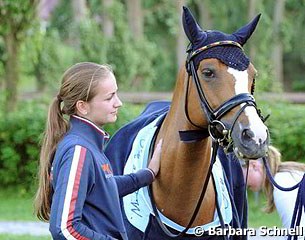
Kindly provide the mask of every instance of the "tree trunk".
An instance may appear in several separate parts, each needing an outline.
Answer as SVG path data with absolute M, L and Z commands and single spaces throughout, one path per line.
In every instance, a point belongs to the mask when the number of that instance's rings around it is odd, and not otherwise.
M 141 4 L 141 0 L 126 0 L 127 7 L 128 21 L 129 26 L 135 40 L 139 40 L 139 39 L 143 38 L 144 35 L 143 30 L 144 29 L 143 24 L 144 26 L 143 13 Z
M 86 0 L 72 0 L 72 6 L 73 12 L 74 22 L 78 24 L 80 22 L 85 19 L 87 13 L 87 9 Z
M 111 17 L 108 13 L 108 9 L 112 6 L 113 2 L 113 0 L 102 0 L 102 5 L 104 6 L 105 12 L 104 10 L 102 18 L 103 20 L 103 25 L 102 23 L 103 28 L 103 32 L 107 38 L 109 38 L 113 37 L 114 33 L 114 25 L 113 21 Z
M 272 56 L 274 79 L 272 89 L 274 91 L 283 91 L 284 86 L 283 75 L 283 46 L 281 36 L 281 24 L 283 20 L 284 14 L 285 4 L 285 0 L 276 0 L 275 3 L 274 13 L 273 20 L 273 38 L 274 40 L 273 45 Z
M 127 10 L 128 24 L 132 34 L 133 39 L 136 41 L 143 39 L 144 35 L 144 25 L 143 12 L 141 4 L 141 0 L 126 0 L 127 8 Z M 143 76 L 138 75 L 137 74 L 131 83 L 132 87 L 136 88 L 140 85 L 143 80 Z
M 186 51 L 187 41 L 183 28 L 182 24 L 179 24 L 179 28 L 177 34 L 176 50 L 176 54 L 178 69 L 184 63 L 186 56 Z M 182 16 L 182 7 L 187 4 L 185 0 L 178 0 L 180 1 L 176 1 L 176 6 L 177 12 L 179 17 Z
M 55 7 L 58 5 L 59 1 L 60 0 L 41 0 L 39 3 L 37 10 L 38 12 L 38 16 L 41 21 L 43 21 L 48 22 L 51 16 L 51 14 Z
M 16 38 L 13 32 L 11 31 L 6 35 L 4 39 L 7 52 L 7 60 L 4 67 L 5 73 L 5 87 L 6 91 L 5 102 L 5 110 L 10 112 L 14 110 L 16 106 L 17 100 L 17 88 L 19 80 L 18 58 L 19 52 L 19 43 Z
M 73 13 L 73 20 L 74 26 L 73 31 L 70 31 L 69 34 L 69 40 L 72 45 L 77 49 L 80 49 L 80 36 L 79 38 L 80 25 L 83 20 L 85 20 L 87 13 L 87 9 L 86 0 L 73 0 L 71 1 Z
M 195 3 L 197 4 L 199 10 L 200 20 L 200 25 L 202 28 L 203 29 L 211 29 L 213 28 L 212 17 L 209 11 L 210 7 L 207 1 L 198 0 L 200 1 Z
M 37 91 L 41 93 L 45 91 L 46 89 L 47 84 L 43 73 L 41 65 L 42 57 L 42 51 L 44 50 L 40 50 L 40 52 L 38 54 L 38 61 L 32 65 L 34 65 L 34 75 L 36 79 L 36 85 Z
M 249 0 L 248 9 L 248 19 L 251 20 L 256 16 L 257 12 L 257 7 L 260 0 Z M 256 44 L 254 44 L 254 41 L 249 41 L 249 48 L 250 50 L 249 52 L 250 60 L 251 58 L 253 63 L 255 60 L 255 54 L 257 50 L 256 48 Z

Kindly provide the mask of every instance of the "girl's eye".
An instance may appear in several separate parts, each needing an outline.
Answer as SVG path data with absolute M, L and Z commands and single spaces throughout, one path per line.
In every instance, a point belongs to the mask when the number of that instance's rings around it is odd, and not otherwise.
M 203 77 L 207 78 L 211 78 L 215 77 L 214 71 L 211 69 L 205 68 L 207 69 L 203 69 L 202 73 Z
M 112 93 L 110 97 L 105 100 L 109 101 L 112 100 L 115 95 L 115 92 L 113 95 Z

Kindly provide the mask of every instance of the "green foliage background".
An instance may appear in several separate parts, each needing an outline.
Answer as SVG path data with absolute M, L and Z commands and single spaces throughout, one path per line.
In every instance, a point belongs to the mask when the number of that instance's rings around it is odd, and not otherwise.
M 305 156 L 304 131 L 305 123 L 304 119 L 305 113 L 305 106 L 296 104 L 288 104 L 284 102 L 276 102 L 272 103 L 264 103 L 262 106 L 263 112 L 271 114 L 269 119 L 265 122 L 269 129 L 271 137 L 271 144 L 272 144 L 280 149 L 284 160 L 288 161 L 301 161 L 305 163 Z
M 56 91 L 62 72 L 74 63 L 81 61 L 92 61 L 102 63 L 107 63 L 113 66 L 121 89 L 125 91 L 171 91 L 174 85 L 178 68 L 176 61 L 176 42 L 178 30 L 181 26 L 181 15 L 177 9 L 175 1 L 165 0 L 148 0 L 141 2 L 144 14 L 144 38 L 139 40 L 134 39 L 128 25 L 126 0 L 113 0 L 113 5 L 106 9 L 99 0 L 88 0 L 88 15 L 78 26 L 74 21 L 71 6 L 71 0 L 66 1 L 59 1 L 59 5 L 54 10 L 48 23 L 43 24 L 37 20 L 33 19 L 32 24 L 23 36 L 22 49 L 20 58 L 21 80 L 20 90 L 33 91 L 37 90 Z M 284 48 L 284 78 L 289 80 L 293 91 L 305 91 L 305 85 L 303 80 L 305 63 L 304 51 L 305 33 L 305 13 L 301 10 L 305 8 L 305 0 L 296 1 L 289 0 L 285 2 L 285 11 L 284 20 L 280 30 L 282 43 Z M 257 12 L 262 14 L 258 27 L 245 48 L 249 55 L 250 46 L 255 47 L 255 54 L 251 59 L 259 72 L 259 81 L 257 85 L 258 91 L 282 91 L 276 86 L 277 80 L 273 79 L 270 61 L 271 57 L 271 47 L 274 41 L 272 25 L 275 1 L 257 1 Z M 229 33 L 233 32 L 249 21 L 248 16 L 249 1 L 243 0 L 237 0 L 235 4 L 221 0 L 187 0 L 186 4 L 193 12 L 203 29 L 213 28 Z M 103 23 L 99 18 L 102 12 L 107 12 L 114 21 L 114 34 L 110 39 L 104 36 L 102 31 Z M 199 8 L 200 3 L 205 6 L 210 15 L 212 26 L 208 26 L 200 17 Z M 7 56 L 0 34 L 0 82 L 3 77 L 3 65 Z M 0 26 L 0 33 L 8 30 L 4 26 Z M 13 13 L 17 14 L 16 19 L 22 14 L 22 10 Z M 3 1 L 10 4 L 10 0 Z
M 44 128 L 48 102 L 58 89 L 62 72 L 77 61 L 92 61 L 100 63 L 107 63 L 113 66 L 117 78 L 120 91 L 172 91 L 174 86 L 178 70 L 175 49 L 178 31 L 181 26 L 181 15 L 176 8 L 175 1 L 169 0 L 144 0 L 142 6 L 144 14 L 144 35 L 142 39 L 135 40 L 128 26 L 126 0 L 113 0 L 113 5 L 106 9 L 101 6 L 101 0 L 88 0 L 89 12 L 85 20 L 79 25 L 74 24 L 71 6 L 71 0 L 62 0 L 53 12 L 50 21 L 44 25 L 35 18 L 19 38 L 22 38 L 19 58 L 21 82 L 18 86 L 20 93 L 31 92 L 40 92 L 43 97 L 29 101 L 21 97 L 16 112 L 5 112 L 2 99 L 3 94 L 4 67 L 7 55 L 4 45 L 3 33 L 9 30 L 4 25 L 0 25 L 0 112 L 0 187 L 18 185 L 27 190 L 32 188 L 36 178 L 39 154 L 40 141 Z M 304 121 L 305 109 L 304 105 L 294 105 L 281 102 L 272 102 L 259 101 L 264 113 L 271 113 L 271 118 L 266 122 L 270 129 L 273 144 L 279 148 L 282 152 L 284 160 L 305 161 L 305 152 Z M 305 12 L 305 0 L 286 0 L 286 7 L 285 18 L 281 28 L 281 36 L 284 48 L 285 78 L 291 79 L 293 90 L 305 91 L 304 77 L 305 61 L 304 49 L 305 45 Z M 259 73 L 256 86 L 256 93 L 259 97 L 260 92 L 272 90 L 280 92 L 276 87 L 276 80 L 271 74 L 270 53 L 270 47 L 273 43 L 272 19 L 275 1 L 258 1 L 257 13 L 262 13 L 262 17 L 254 34 L 245 47 L 247 54 L 251 47 L 255 46 L 255 56 L 251 59 Z M 187 0 L 186 4 L 200 21 L 200 25 L 204 29 L 211 28 L 230 33 L 236 30 L 248 22 L 248 0 L 238 0 L 233 5 L 230 1 L 216 0 Z M 112 133 L 119 127 L 131 120 L 139 114 L 143 106 L 128 104 L 121 110 L 119 120 L 115 125 L 107 126 L 107 130 Z M 99 15 L 102 11 L 107 11 L 114 21 L 114 36 L 109 38 L 103 35 L 102 28 L 102 22 L 97 20 Z M 204 4 L 209 11 L 212 21 L 212 26 L 208 26 L 200 19 L 198 4 Z M 17 21 L 22 13 L 22 8 L 18 8 L 18 1 L 3 0 L 13 7 L 14 15 Z
M 0 116 L 0 187 L 18 186 L 25 191 L 30 191 L 36 188 L 36 177 L 39 158 L 39 153 L 40 141 L 44 130 L 47 111 L 47 98 L 43 101 L 26 101 L 19 105 L 17 113 L 8 114 Z M 305 122 L 302 118 L 305 114 L 305 106 L 301 105 L 295 105 L 279 102 L 271 104 L 267 102 L 260 101 L 261 108 L 264 114 L 272 114 L 267 123 L 271 133 L 272 143 L 281 150 L 284 160 L 303 161 L 305 164 L 305 144 L 303 144 L 305 138 L 303 132 L 299 129 L 305 129 Z M 121 108 L 117 123 L 108 125 L 104 128 L 112 135 L 121 127 L 139 115 L 145 106 L 141 105 L 126 104 Z

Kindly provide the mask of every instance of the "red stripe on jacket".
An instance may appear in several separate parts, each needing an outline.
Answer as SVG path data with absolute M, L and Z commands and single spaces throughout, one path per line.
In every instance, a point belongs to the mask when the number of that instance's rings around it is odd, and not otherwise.
M 70 234 L 74 237 L 79 240 L 89 240 L 89 239 L 83 236 L 74 229 L 72 224 L 68 224 L 73 222 L 73 220 L 78 193 L 80 182 L 82 171 L 85 159 L 87 149 L 83 147 L 81 147 L 79 159 L 75 177 L 75 179 L 72 194 L 69 211 L 67 223 L 67 228 Z

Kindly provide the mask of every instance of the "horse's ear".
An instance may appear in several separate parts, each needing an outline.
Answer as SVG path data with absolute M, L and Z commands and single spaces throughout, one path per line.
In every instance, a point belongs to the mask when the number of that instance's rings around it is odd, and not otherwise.
M 254 31 L 257 25 L 260 18 L 261 14 L 258 14 L 251 22 L 246 25 L 242 27 L 232 34 L 233 35 L 234 35 L 238 42 L 243 46 L 247 41 L 250 37 Z
M 189 40 L 193 45 L 197 45 L 197 43 L 203 42 L 206 38 L 207 35 L 206 34 L 200 27 L 197 23 L 195 19 L 190 11 L 187 7 L 183 6 L 183 14 L 182 18 L 183 26 L 185 33 Z

